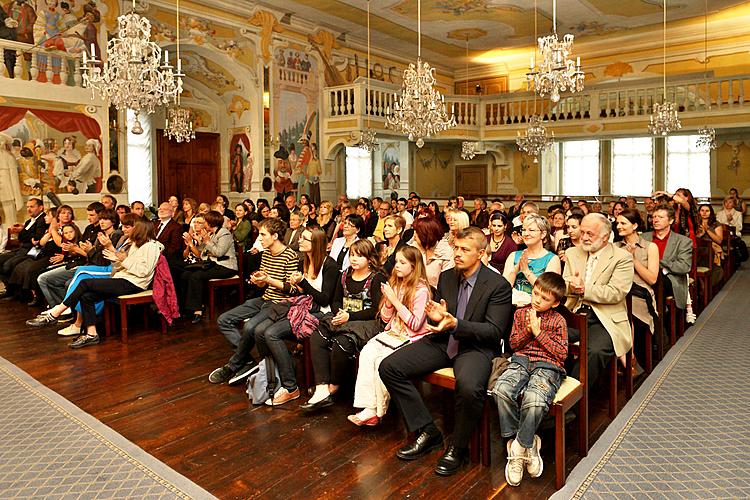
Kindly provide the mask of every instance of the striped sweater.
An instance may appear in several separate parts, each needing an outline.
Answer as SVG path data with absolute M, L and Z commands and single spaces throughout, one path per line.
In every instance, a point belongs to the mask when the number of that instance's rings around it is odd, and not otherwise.
M 289 247 L 285 247 L 283 251 L 277 255 L 273 255 L 268 249 L 262 253 L 260 270 L 264 271 L 272 278 L 286 283 L 283 291 L 271 286 L 267 286 L 262 298 L 266 301 L 277 302 L 290 296 L 293 295 L 292 290 L 296 292 L 296 287 L 289 287 L 288 282 L 291 274 L 299 270 L 300 266 L 300 260 L 298 254 Z

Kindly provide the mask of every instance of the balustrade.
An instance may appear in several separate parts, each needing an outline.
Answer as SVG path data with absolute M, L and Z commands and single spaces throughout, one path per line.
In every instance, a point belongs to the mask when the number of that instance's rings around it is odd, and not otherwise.
M 0 68 L 0 79 L 27 80 L 47 84 L 64 85 L 74 87 L 82 87 L 81 64 L 81 53 L 73 54 L 55 49 L 51 50 L 47 48 L 35 46 L 20 42 L 0 39 L 0 48 L 3 52 L 8 51 L 16 51 L 16 57 L 12 77 L 4 63 Z

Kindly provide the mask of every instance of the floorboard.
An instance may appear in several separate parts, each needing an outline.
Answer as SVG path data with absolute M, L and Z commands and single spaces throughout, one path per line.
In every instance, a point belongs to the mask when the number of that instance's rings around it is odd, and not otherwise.
M 497 437 L 497 417 L 493 415 L 492 467 L 468 466 L 451 478 L 442 478 L 432 472 L 439 451 L 417 462 L 403 462 L 395 458 L 395 452 L 403 443 L 407 433 L 394 410 L 378 428 L 357 429 L 345 419 L 351 411 L 351 395 L 342 395 L 332 408 L 308 417 L 297 408 L 306 398 L 275 408 L 251 406 L 241 387 L 215 386 L 207 382 L 207 374 L 231 356 L 228 345 L 210 320 L 195 326 L 181 319 L 162 337 L 155 320 L 148 330 L 140 323 L 141 313 L 133 312 L 128 344 L 122 344 L 118 337 L 104 339 L 102 344 L 74 352 L 66 346 L 72 339 L 56 336 L 56 328 L 32 329 L 23 322 L 40 311 L 15 302 L 0 302 L 0 355 L 165 463 L 220 498 L 384 498 L 388 497 L 433 498 L 548 498 L 554 491 L 553 434 L 543 434 L 544 475 L 537 479 L 526 478 L 518 488 L 507 487 L 504 480 L 505 448 Z M 603 387 L 592 395 L 590 423 L 592 444 L 608 425 L 606 392 Z M 439 426 L 443 427 L 441 413 L 446 395 L 436 388 L 426 397 Z M 577 463 L 575 425 L 569 426 L 568 469 Z

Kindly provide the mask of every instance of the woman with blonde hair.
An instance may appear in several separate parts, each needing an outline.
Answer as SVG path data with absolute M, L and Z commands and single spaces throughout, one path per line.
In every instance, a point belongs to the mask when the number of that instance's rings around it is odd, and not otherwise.
M 368 342 L 360 353 L 357 378 L 355 385 L 354 407 L 363 409 L 356 414 L 348 415 L 348 420 L 358 426 L 373 426 L 378 424 L 387 410 L 390 398 L 388 392 L 378 374 L 378 369 L 382 360 L 403 345 L 420 340 L 427 332 L 426 315 L 426 304 L 432 298 L 421 253 L 418 249 L 410 246 L 403 246 L 396 254 L 396 262 L 388 282 L 381 285 L 382 296 L 379 308 L 380 318 L 387 323 L 383 331 Z
M 333 215 L 333 204 L 329 201 L 323 201 L 318 208 L 317 222 L 321 229 L 326 233 L 327 239 L 330 243 L 334 239 L 333 234 L 336 224 Z
M 446 218 L 449 228 L 446 238 L 449 244 L 453 246 L 456 233 L 462 229 L 464 229 L 470 225 L 469 217 L 467 213 L 460 209 L 454 208 L 447 211 Z

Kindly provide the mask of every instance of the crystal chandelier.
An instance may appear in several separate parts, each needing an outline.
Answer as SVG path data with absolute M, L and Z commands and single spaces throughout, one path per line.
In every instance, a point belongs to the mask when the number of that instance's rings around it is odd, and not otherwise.
M 120 111 L 131 109 L 137 112 L 153 113 L 155 107 L 173 102 L 182 91 L 181 62 L 178 58 L 176 72 L 168 59 L 168 53 L 165 49 L 162 61 L 162 49 L 150 39 L 151 25 L 149 20 L 135 13 L 135 0 L 131 12 L 118 17 L 118 35 L 108 41 L 106 62 L 98 60 L 92 43 L 90 59 L 84 49 L 82 71 L 83 86 L 92 88 L 92 100 L 96 91 Z
M 714 128 L 707 125 L 698 130 L 699 136 L 695 146 L 706 151 L 710 151 L 717 148 L 716 137 L 716 132 Z M 704 72 L 706 96 L 705 97 L 706 111 L 710 111 L 711 107 L 708 81 L 707 62 L 708 64 L 707 45 L 707 9 L 708 1 L 705 0 L 704 23 Z
M 404 72 L 401 96 L 394 95 L 393 111 L 389 106 L 387 110 L 386 126 L 407 135 L 410 141 L 416 140 L 416 145 L 420 148 L 424 146 L 424 138 L 456 126 L 456 121 L 452 111 L 449 117 L 446 111 L 443 95 L 434 88 L 436 81 L 434 74 L 435 70 L 428 63 L 421 60 L 421 0 L 418 0 L 418 56 L 416 64 L 411 63 Z
M 522 136 L 519 130 L 516 142 L 520 150 L 534 158 L 534 163 L 538 163 L 538 158 L 542 152 L 552 146 L 554 139 L 554 131 L 550 135 L 543 125 L 540 116 L 535 114 L 529 118 L 529 125 Z
M 367 126 L 365 129 L 350 133 L 350 140 L 355 141 L 353 146 L 364 150 L 370 153 L 379 147 L 376 137 L 376 132 L 370 126 L 370 115 L 372 111 L 372 96 L 370 92 L 370 60 L 371 54 L 370 33 L 370 0 L 367 0 L 367 74 L 365 112 L 367 116 Z
M 678 116 L 677 107 L 675 103 L 667 101 L 666 72 L 666 31 L 667 13 L 666 0 L 663 0 L 663 103 L 654 103 L 653 110 L 648 128 L 651 134 L 656 135 L 666 136 L 671 132 L 681 129 L 681 123 Z
M 164 132 L 164 136 L 174 140 L 178 143 L 187 142 L 195 138 L 195 133 L 193 127 L 193 114 L 190 109 L 181 107 L 180 102 L 180 95 L 178 94 L 176 98 L 176 105 L 168 108 L 167 113 Z M 181 67 L 180 50 L 180 30 L 179 7 L 179 0 L 176 1 L 176 29 L 177 55 L 178 67 Z
M 462 144 L 461 158 L 464 160 L 471 160 L 476 156 L 477 152 L 478 142 L 463 141 Z
M 558 39 L 556 28 L 556 0 L 553 0 L 553 34 L 538 38 L 538 46 L 540 53 L 540 59 L 539 68 L 535 66 L 534 55 L 531 59 L 530 70 L 527 74 L 527 81 L 529 90 L 533 90 L 543 97 L 548 94 L 553 102 L 559 102 L 561 92 L 568 90 L 572 92 L 581 92 L 584 87 L 585 75 L 581 69 L 580 57 L 577 58 L 575 63 L 570 59 L 574 38 L 573 34 L 566 34 L 562 40 Z M 535 2 L 535 32 L 536 30 L 536 0 Z

